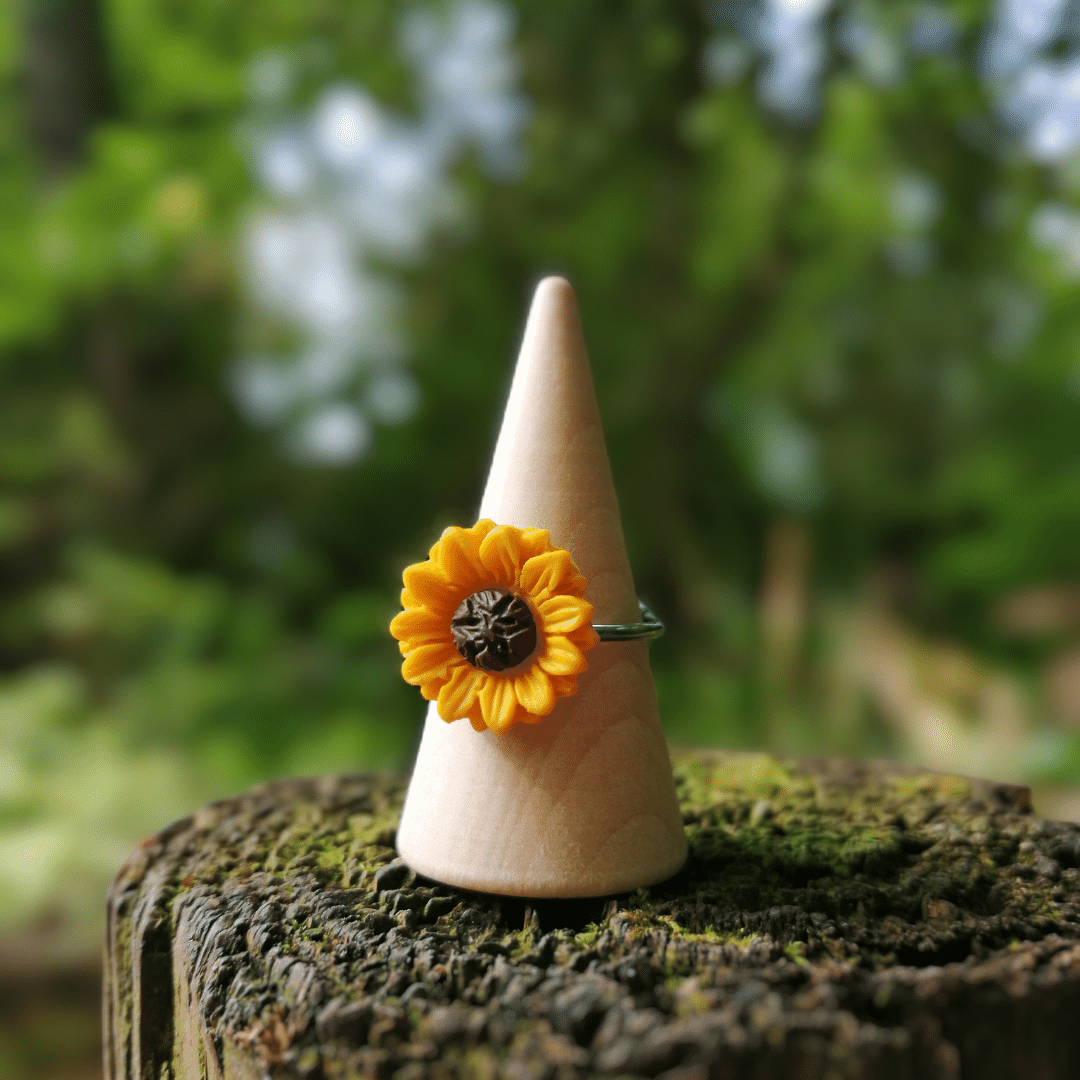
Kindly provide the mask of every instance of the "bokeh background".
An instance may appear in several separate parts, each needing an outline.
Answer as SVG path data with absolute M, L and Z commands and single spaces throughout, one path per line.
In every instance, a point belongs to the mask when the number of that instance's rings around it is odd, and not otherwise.
M 139 839 L 203 802 L 277 774 L 406 766 L 423 712 L 387 633 L 404 564 L 420 558 L 445 524 L 472 524 L 532 285 L 546 272 L 566 273 L 577 287 L 638 587 L 670 626 L 652 651 L 665 723 L 673 743 L 894 758 L 1032 784 L 1043 814 L 1080 817 L 1080 524 L 1080 4 L 1073 0 L 608 0 L 0 0 L 0 1077 L 99 1077 L 96 1000 L 103 889 Z

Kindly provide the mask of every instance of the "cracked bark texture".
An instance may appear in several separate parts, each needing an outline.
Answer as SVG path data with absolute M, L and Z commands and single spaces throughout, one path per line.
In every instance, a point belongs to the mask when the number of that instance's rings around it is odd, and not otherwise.
M 353 775 L 277 781 L 205 808 L 146 841 L 119 871 L 108 898 L 105 988 L 105 1073 L 108 1080 L 224 1080 L 460 1077 L 559 1080 L 591 1076 L 829 1080 L 1077 1077 L 1080 1065 L 1080 827 L 1035 818 L 1025 788 L 930 774 L 887 765 L 829 761 L 786 762 L 763 755 L 695 753 L 674 764 L 691 854 L 684 871 L 660 887 L 596 901 L 528 901 L 465 893 L 416 878 L 397 857 L 393 837 L 405 786 L 401 778 Z

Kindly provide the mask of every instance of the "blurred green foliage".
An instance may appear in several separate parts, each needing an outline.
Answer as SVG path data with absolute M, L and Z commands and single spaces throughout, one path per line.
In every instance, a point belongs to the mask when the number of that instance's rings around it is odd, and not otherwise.
M 1023 674 L 1061 645 L 1060 637 L 1013 642 L 989 616 L 1001 596 L 1028 583 L 1074 579 L 1080 571 L 1077 359 L 1080 295 L 1061 259 L 1031 242 L 1029 223 L 1039 205 L 1080 201 L 1080 167 L 1034 165 L 1000 123 L 972 59 L 989 19 L 985 3 L 946 4 L 959 36 L 952 51 L 908 58 L 902 77 L 881 85 L 839 52 L 830 54 L 814 119 L 792 125 L 758 102 L 754 65 L 720 85 L 702 78 L 703 50 L 735 32 L 693 2 L 518 2 L 517 45 L 532 109 L 526 170 L 513 180 L 494 180 L 471 158 L 457 170 L 468 213 L 397 274 L 409 297 L 404 317 L 423 402 L 411 422 L 381 429 L 363 462 L 341 470 L 304 466 L 282 454 L 272 432 L 246 423 L 228 393 L 230 366 L 253 334 L 236 242 L 249 208 L 265 199 L 250 172 L 248 72 L 269 51 L 295 58 L 298 106 L 345 80 L 406 113 L 419 107 L 397 48 L 400 0 L 43 0 L 0 3 L 0 795 L 0 923 L 85 902 L 58 882 L 107 879 L 127 843 L 198 801 L 279 772 L 393 766 L 408 759 L 422 705 L 397 676 L 397 654 L 386 634 L 403 565 L 420 557 L 445 524 L 472 522 L 531 285 L 543 272 L 565 272 L 578 289 L 635 575 L 672 630 L 654 651 L 665 715 L 675 738 L 880 753 L 896 745 L 866 702 L 842 731 L 821 718 L 831 700 L 814 652 L 828 652 L 832 607 L 888 566 L 901 610 L 928 633 L 952 636 Z M 803 520 L 813 540 L 812 595 L 823 597 L 804 645 L 795 727 L 770 727 L 757 604 L 764 536 L 772 521 Z M 901 37 L 920 5 L 897 0 L 858 9 Z

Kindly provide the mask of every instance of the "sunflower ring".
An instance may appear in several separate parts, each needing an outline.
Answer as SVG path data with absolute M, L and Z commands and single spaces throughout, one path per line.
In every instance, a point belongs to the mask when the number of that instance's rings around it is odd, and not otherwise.
M 404 659 L 401 672 L 406 681 L 419 687 L 424 698 L 435 701 L 442 720 L 468 719 L 475 730 L 505 731 L 516 723 L 536 724 L 553 710 L 557 700 L 577 692 L 577 677 L 588 668 L 584 654 L 602 640 L 646 640 L 664 631 L 661 622 L 642 604 L 642 623 L 590 625 L 594 607 L 584 598 L 587 582 L 568 552 L 553 545 L 547 530 L 500 525 L 484 518 L 470 529 L 450 527 L 430 550 L 428 561 L 408 567 L 403 573 L 402 611 L 390 625 Z

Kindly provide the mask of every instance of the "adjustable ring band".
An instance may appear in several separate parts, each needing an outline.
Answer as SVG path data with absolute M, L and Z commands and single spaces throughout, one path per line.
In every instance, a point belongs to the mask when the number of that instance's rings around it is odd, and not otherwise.
M 593 628 L 597 633 L 601 641 L 628 641 L 651 640 L 662 635 L 665 630 L 664 625 L 647 604 L 639 598 L 638 603 L 642 618 L 642 622 L 613 624 L 593 624 Z

